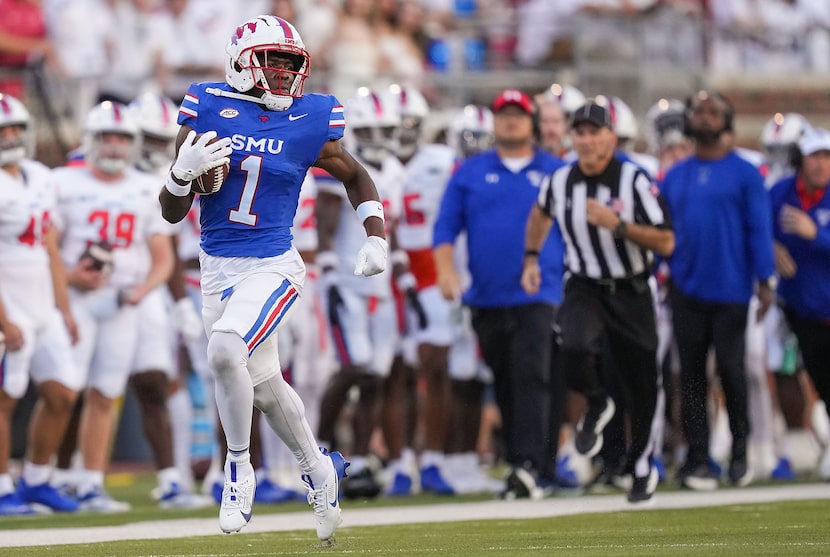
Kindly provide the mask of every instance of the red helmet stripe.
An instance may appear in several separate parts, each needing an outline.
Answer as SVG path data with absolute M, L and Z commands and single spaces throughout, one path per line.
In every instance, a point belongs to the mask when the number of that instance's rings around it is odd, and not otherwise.
M 161 106 L 161 113 L 163 123 L 166 125 L 170 122 L 171 117 L 169 113 L 168 105 L 164 102 L 160 102 Z
M 2 108 L 2 112 L 6 115 L 10 115 L 11 113 L 11 107 L 7 100 L 4 98 L 0 98 L 0 105 Z
M 375 92 L 372 92 L 371 95 L 374 106 L 376 116 L 381 117 L 383 114 L 382 106 L 379 98 Z
M 290 26 L 286 21 L 279 17 L 275 17 L 275 18 L 282 28 L 284 35 L 286 39 L 293 39 L 293 33 Z
M 122 117 L 119 105 L 115 103 L 112 104 L 113 110 L 113 116 L 116 123 L 121 123 L 122 119 Z

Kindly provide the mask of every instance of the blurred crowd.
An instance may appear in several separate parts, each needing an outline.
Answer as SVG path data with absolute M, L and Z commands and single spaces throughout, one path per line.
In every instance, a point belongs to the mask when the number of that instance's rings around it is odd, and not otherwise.
M 221 79 L 223 72 L 223 47 L 228 30 L 241 18 L 272 12 L 295 22 L 306 41 L 315 71 L 309 86 L 343 97 L 360 85 L 384 86 L 394 82 L 423 88 L 430 73 L 538 68 L 559 64 L 568 67 L 579 61 L 646 60 L 653 66 L 705 67 L 720 72 L 760 72 L 825 71 L 830 57 L 830 8 L 819 0 L 572 0 L 552 2 L 537 0 L 264 0 L 235 3 L 210 0 L 3 0 L 0 27 L 0 90 L 21 98 L 27 86 L 29 93 L 47 97 L 53 117 L 69 115 L 76 133 L 87 110 L 97 101 L 109 98 L 125 102 L 148 90 L 180 100 L 191 80 Z M 428 98 L 436 102 L 435 93 L 425 89 Z

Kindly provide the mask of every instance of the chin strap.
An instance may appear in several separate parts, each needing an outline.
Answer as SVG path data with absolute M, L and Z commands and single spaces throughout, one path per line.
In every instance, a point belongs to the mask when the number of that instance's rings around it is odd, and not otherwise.
M 233 98 L 246 101 L 253 102 L 265 105 L 265 101 L 260 98 L 245 94 L 235 92 L 227 91 L 217 88 L 211 87 L 206 88 L 206 92 L 215 96 L 221 96 Z
M 282 111 L 287 110 L 293 103 L 293 98 L 289 96 L 279 95 L 274 95 L 270 93 L 266 93 L 263 97 L 256 97 L 249 95 L 235 92 L 227 91 L 217 88 L 210 87 L 205 89 L 207 93 L 217 96 L 223 96 L 256 103 L 264 105 L 268 110 Z M 282 98 L 288 99 L 285 102 L 281 101 Z M 264 98 L 268 96 L 272 98 Z

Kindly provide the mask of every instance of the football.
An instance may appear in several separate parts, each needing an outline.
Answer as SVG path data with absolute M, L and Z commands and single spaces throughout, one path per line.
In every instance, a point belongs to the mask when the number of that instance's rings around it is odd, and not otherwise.
M 229 174 L 230 168 L 230 164 L 224 164 L 214 168 L 197 177 L 191 185 L 192 191 L 200 195 L 208 195 L 218 192 Z M 212 144 L 219 140 L 217 136 L 207 143 Z M 194 140 L 194 142 L 202 135 L 198 134 Z

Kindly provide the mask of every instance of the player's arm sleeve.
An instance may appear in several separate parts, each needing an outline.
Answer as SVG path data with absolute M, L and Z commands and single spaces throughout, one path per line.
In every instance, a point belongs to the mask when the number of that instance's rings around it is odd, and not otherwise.
M 331 98 L 333 104 L 329 115 L 328 132 L 328 139 L 331 141 L 341 140 L 344 135 L 346 122 L 345 124 L 344 106 L 333 96 Z
M 178 112 L 177 121 L 179 125 L 186 125 L 192 129 L 199 130 L 197 120 L 198 120 L 200 98 L 205 94 L 201 87 L 196 83 L 192 83 L 189 88 L 183 99 Z
M 450 180 L 443 194 L 439 207 L 439 211 L 433 229 L 433 248 L 443 244 L 454 244 L 456 238 L 465 225 L 465 219 L 463 181 L 462 177 L 463 172 L 458 171 Z
M 750 244 L 750 251 L 752 255 L 753 269 L 756 277 L 762 280 L 771 276 L 775 271 L 770 202 L 769 196 L 764 187 L 763 178 L 754 168 L 745 173 L 744 181 L 745 187 L 746 219 L 746 230 Z

